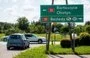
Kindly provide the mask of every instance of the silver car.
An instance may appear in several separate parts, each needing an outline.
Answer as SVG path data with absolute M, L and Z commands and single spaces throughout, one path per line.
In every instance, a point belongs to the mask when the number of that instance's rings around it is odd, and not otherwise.
M 13 34 L 8 37 L 7 44 L 7 48 L 9 51 L 11 47 L 18 47 L 25 48 L 29 48 L 29 40 L 28 42 L 23 34 L 21 34 L 15 33 L 17 34 Z
M 29 34 L 31 33 L 27 34 L 29 33 L 25 34 L 26 39 L 30 42 L 38 42 L 40 44 L 44 42 L 46 42 L 46 38 L 44 37 L 39 37 L 33 34 Z
M 2 41 L 5 41 L 6 42 L 9 36 L 4 36 L 3 38 L 2 36 Z

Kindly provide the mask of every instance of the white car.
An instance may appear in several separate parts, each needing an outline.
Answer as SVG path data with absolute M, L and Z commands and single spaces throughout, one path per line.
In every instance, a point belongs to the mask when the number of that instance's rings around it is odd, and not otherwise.
M 44 42 L 46 42 L 46 38 L 44 37 L 39 37 L 33 34 L 29 34 L 31 33 L 27 34 L 29 33 L 25 34 L 26 39 L 30 42 L 38 42 L 40 44 Z

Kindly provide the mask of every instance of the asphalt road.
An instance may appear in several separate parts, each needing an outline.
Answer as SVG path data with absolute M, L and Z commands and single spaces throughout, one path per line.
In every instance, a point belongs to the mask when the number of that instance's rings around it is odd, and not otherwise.
M 17 49 L 11 50 L 7 50 L 6 45 L 8 43 L 4 42 L 0 42 L 0 58 L 12 58 L 16 55 L 17 55 L 21 52 L 25 51 L 26 49 L 25 50 Z M 30 44 L 30 48 L 38 47 L 46 44 L 37 44 L 33 43 L 35 44 Z

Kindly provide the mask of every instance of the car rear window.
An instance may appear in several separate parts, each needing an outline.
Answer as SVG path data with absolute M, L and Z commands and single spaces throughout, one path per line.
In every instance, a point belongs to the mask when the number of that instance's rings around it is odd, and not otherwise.
M 32 37 L 33 35 L 26 34 L 25 37 Z
M 11 35 L 10 38 L 13 39 L 20 39 L 21 38 L 20 35 Z

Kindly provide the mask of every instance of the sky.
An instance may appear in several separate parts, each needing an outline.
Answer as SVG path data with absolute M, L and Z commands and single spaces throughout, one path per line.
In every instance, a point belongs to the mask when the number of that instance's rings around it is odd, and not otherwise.
M 25 16 L 29 21 L 30 22 L 34 21 L 38 21 L 40 18 L 40 5 L 51 5 L 51 1 L 53 0 L 0 0 L 0 22 L 7 22 L 12 23 L 16 23 L 18 18 L 21 17 Z M 84 6 L 84 22 L 89 21 L 90 21 L 90 0 L 68 0 L 68 4 L 83 4 Z M 56 5 L 65 5 L 65 3 L 66 5 L 65 0 L 55 0 L 54 3 Z

